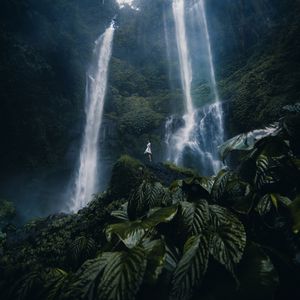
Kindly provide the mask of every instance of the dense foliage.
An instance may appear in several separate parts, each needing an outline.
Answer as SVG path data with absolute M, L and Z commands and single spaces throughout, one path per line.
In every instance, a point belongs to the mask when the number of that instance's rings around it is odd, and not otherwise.
M 299 1 L 261 0 L 207 0 L 207 12 L 218 85 L 226 113 L 227 135 L 237 134 L 271 123 L 267 128 L 239 134 L 219 147 L 221 156 L 231 166 L 210 177 L 201 176 L 196 171 L 177 167 L 169 163 L 145 164 L 133 158 L 142 158 L 146 139 L 151 138 L 155 161 L 163 157 L 164 125 L 166 117 L 182 110 L 182 96 L 179 81 L 178 65 L 167 57 L 164 26 L 169 16 L 164 14 L 171 1 L 157 0 L 137 0 L 139 11 L 126 7 L 119 11 L 115 1 L 27 0 L 4 0 L 1 4 L 0 19 L 0 134 L 3 141 L 0 148 L 0 299 L 121 299 L 204 299 L 209 300 L 234 299 L 291 299 L 293 294 L 299 294 L 300 262 L 300 179 L 299 103 L 294 105 L 299 99 Z M 11 202 L 2 199 L 5 180 L 16 174 L 25 176 L 34 192 L 43 179 L 48 187 L 43 189 L 37 203 L 42 207 L 59 201 L 53 187 L 58 182 L 64 186 L 73 168 L 81 135 L 86 70 L 88 66 L 94 41 L 104 30 L 117 13 L 116 26 L 103 123 L 106 139 L 101 153 L 111 161 L 122 155 L 115 164 L 107 191 L 95 197 L 87 207 L 72 215 L 60 214 L 33 220 L 20 227 L 12 225 L 17 211 Z M 200 82 L 192 91 L 197 105 L 210 101 L 208 84 Z M 30 214 L 36 206 L 26 200 L 31 197 L 14 178 L 12 188 L 25 201 Z M 40 167 L 55 180 L 54 184 L 47 176 L 41 176 Z
M 300 240 L 299 188 L 300 184 L 299 147 L 295 133 L 299 128 L 299 105 L 285 107 L 286 113 L 275 130 L 250 139 L 250 133 L 238 136 L 225 143 L 220 150 L 227 155 L 234 152 L 240 155 L 240 162 L 236 170 L 224 169 L 213 177 L 203 177 L 188 171 L 178 169 L 178 176 L 185 174 L 186 178 L 176 180 L 168 187 L 149 169 L 129 157 L 123 157 L 114 168 L 111 188 L 105 194 L 98 196 L 85 208 L 77 214 L 56 216 L 30 222 L 17 231 L 10 231 L 1 243 L 2 257 L 0 261 L 1 274 L 0 281 L 2 298 L 7 299 L 148 299 L 155 297 L 159 299 L 207 299 L 287 299 L 298 291 Z M 134 181 L 128 196 L 122 197 L 121 192 L 126 186 L 118 187 L 118 171 Z M 175 166 L 166 166 L 174 173 Z
M 4 0 L 1 7 L 0 45 L 0 132 L 3 142 L 0 151 L 0 196 L 17 202 L 18 208 L 24 200 L 35 206 L 36 212 L 29 212 L 25 214 L 43 215 L 60 207 L 59 198 L 69 181 L 77 161 L 84 117 L 85 74 L 90 62 L 93 43 L 116 16 L 116 27 L 102 130 L 106 141 L 100 141 L 103 155 L 109 165 L 105 170 L 109 172 L 113 161 L 124 153 L 142 160 L 146 139 L 151 138 L 156 162 L 164 159 L 164 123 L 168 115 L 182 111 L 182 95 L 175 41 L 169 41 L 173 56 L 168 58 L 164 25 L 173 26 L 172 16 L 170 8 L 171 0 L 135 0 L 140 9 L 135 11 L 127 7 L 119 10 L 114 0 L 93 0 L 81 1 L 59 0 L 52 1 L 44 0 Z M 217 81 L 226 114 L 226 132 L 230 135 L 253 129 L 278 119 L 280 106 L 295 103 L 299 98 L 299 23 L 299 2 L 291 0 L 284 1 L 274 0 L 231 1 L 207 0 L 206 7 Z M 199 82 L 192 92 L 196 105 L 202 105 L 210 100 L 210 89 L 207 83 Z M 15 184 L 20 185 L 29 199 L 23 200 L 23 195 L 14 189 Z M 49 195 L 40 199 L 42 193 Z

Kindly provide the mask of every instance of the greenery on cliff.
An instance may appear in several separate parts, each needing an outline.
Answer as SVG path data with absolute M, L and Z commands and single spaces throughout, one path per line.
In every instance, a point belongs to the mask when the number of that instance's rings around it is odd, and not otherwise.
M 26 299 L 101 299 L 105 300 L 164 299 L 246 300 L 255 299 L 274 300 L 293 299 L 300 291 L 300 143 L 299 139 L 300 59 L 299 55 L 300 5 L 298 0 L 206 0 L 209 27 L 219 92 L 224 105 L 226 133 L 230 139 L 219 148 L 221 156 L 229 165 L 210 178 L 202 176 L 200 171 L 182 168 L 168 162 L 162 162 L 164 155 L 164 125 L 167 117 L 182 111 L 182 93 L 179 81 L 178 62 L 172 59 L 166 48 L 166 42 L 174 51 L 174 42 L 166 40 L 166 24 L 170 24 L 170 0 L 136 0 L 140 10 L 133 10 L 128 6 L 120 10 L 115 0 L 2 0 L 0 14 L 0 167 L 0 298 L 5 300 Z M 94 42 L 113 19 L 116 24 L 104 112 L 103 128 L 105 143 L 101 140 L 101 153 L 113 168 L 106 180 L 110 182 L 104 193 L 96 195 L 88 205 L 75 214 L 55 214 L 20 224 L 33 215 L 47 215 L 62 208 L 61 195 L 66 188 L 76 163 L 83 125 L 86 72 L 90 62 Z M 207 83 L 199 82 L 191 89 L 196 103 L 203 105 L 209 101 L 210 90 Z M 143 153 L 145 142 L 151 138 L 156 164 L 145 163 Z M 267 130 L 249 131 L 271 125 Z
M 273 132 L 251 139 L 251 133 L 239 135 L 225 143 L 221 150 L 223 157 L 235 151 L 241 155 L 239 167 L 235 170 L 223 169 L 213 177 L 202 177 L 191 171 L 167 165 L 156 168 L 147 167 L 128 156 L 122 157 L 115 165 L 109 189 L 105 194 L 99 195 L 85 208 L 73 215 L 58 215 L 29 222 L 20 229 L 6 228 L 6 234 L 1 236 L 0 283 L 0 294 L 2 299 L 151 299 L 228 299 L 289 299 L 299 292 L 298 279 L 300 275 L 299 265 L 300 245 L 299 232 L 300 228 L 299 191 L 300 182 L 299 147 L 295 133 L 299 130 L 299 105 L 285 107 L 286 113 Z M 166 185 L 170 177 L 175 179 L 170 185 Z

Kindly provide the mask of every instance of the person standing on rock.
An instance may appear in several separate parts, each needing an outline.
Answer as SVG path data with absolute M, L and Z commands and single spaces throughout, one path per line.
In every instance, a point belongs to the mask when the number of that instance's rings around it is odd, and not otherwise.
M 147 147 L 144 153 L 144 154 L 148 155 L 149 161 L 152 162 L 152 155 L 151 144 L 150 140 L 148 140 Z

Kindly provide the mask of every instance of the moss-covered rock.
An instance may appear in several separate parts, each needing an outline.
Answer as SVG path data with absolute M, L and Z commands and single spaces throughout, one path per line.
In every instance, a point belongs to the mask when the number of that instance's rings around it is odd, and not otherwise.
M 172 170 L 172 171 L 182 175 L 185 175 L 187 177 L 193 177 L 198 175 L 196 171 L 192 169 L 188 168 L 181 167 L 173 163 L 169 162 L 165 162 L 164 165 L 167 169 Z
M 119 159 L 115 164 L 113 168 L 112 173 L 110 184 L 110 195 L 114 198 L 127 198 L 131 190 L 135 187 L 141 182 L 143 173 L 144 171 L 144 167 L 141 162 L 127 155 L 122 155 Z

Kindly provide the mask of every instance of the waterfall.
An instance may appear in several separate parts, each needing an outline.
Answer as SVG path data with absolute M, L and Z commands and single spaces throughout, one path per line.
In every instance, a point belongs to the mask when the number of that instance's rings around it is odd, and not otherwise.
M 192 134 L 195 127 L 195 110 L 193 104 L 191 93 L 191 86 L 193 77 L 190 58 L 188 46 L 187 42 L 185 22 L 185 7 L 184 0 L 173 0 L 172 6 L 175 23 L 175 29 L 179 60 L 181 80 L 184 95 L 185 105 L 185 114 L 183 117 L 184 122 L 184 126 L 181 128 L 173 135 L 171 143 L 172 144 L 171 159 L 177 164 L 181 164 L 182 155 L 185 147 L 189 145 L 194 144 L 195 141 L 192 140 Z
M 204 0 L 197 0 L 194 6 L 194 10 L 196 15 L 197 20 L 199 20 L 201 27 L 201 22 L 204 32 L 205 40 L 207 48 L 209 69 L 211 85 L 214 97 L 214 103 L 207 108 L 203 109 L 204 116 L 202 118 L 200 122 L 200 129 L 199 131 L 201 136 L 200 143 L 206 151 L 206 155 L 209 162 L 213 170 L 213 172 L 217 172 L 222 166 L 222 164 L 218 157 L 217 148 L 220 145 L 224 142 L 224 132 L 223 113 L 217 86 L 211 45 L 205 9 L 205 5 Z M 206 131 L 210 129 L 213 135 L 209 136 Z M 211 118 L 209 123 L 205 122 L 210 114 Z
M 223 112 L 218 92 L 215 74 L 210 38 L 205 9 L 204 0 L 198 0 L 192 5 L 191 10 L 194 17 L 194 25 L 197 30 L 197 34 L 202 35 L 205 45 L 206 53 L 201 53 L 201 55 L 206 54 L 209 76 L 208 80 L 210 83 L 213 96 L 213 103 L 202 107 L 195 107 L 192 94 L 193 71 L 191 55 L 188 42 L 190 37 L 187 33 L 186 23 L 190 21 L 186 16 L 186 1 L 182 0 L 173 0 L 172 4 L 172 8 L 175 24 L 175 28 L 182 88 L 184 96 L 185 110 L 183 117 L 183 125 L 179 127 L 169 123 L 175 120 L 174 116 L 166 121 L 166 137 L 165 141 L 167 145 L 167 159 L 181 165 L 188 160 L 191 165 L 200 165 L 201 172 L 206 175 L 216 173 L 222 166 L 217 151 L 217 146 L 223 143 L 224 137 Z M 198 36 L 191 36 L 195 39 Z
M 95 45 L 93 53 L 93 62 L 87 73 L 85 112 L 86 118 L 82 145 L 80 153 L 78 169 L 76 175 L 73 193 L 71 201 L 70 210 L 76 212 L 87 204 L 91 198 L 92 194 L 97 193 L 98 171 L 99 167 L 98 162 L 99 149 L 98 144 L 99 136 L 102 120 L 104 103 L 107 85 L 108 69 L 111 56 L 114 31 L 114 23 L 112 22 L 111 24 L 101 36 L 95 41 Z

